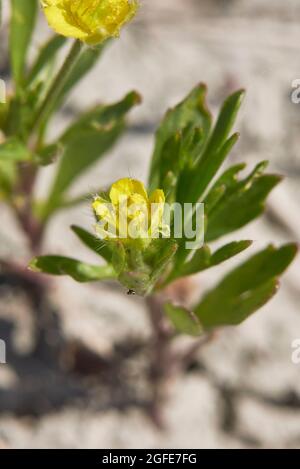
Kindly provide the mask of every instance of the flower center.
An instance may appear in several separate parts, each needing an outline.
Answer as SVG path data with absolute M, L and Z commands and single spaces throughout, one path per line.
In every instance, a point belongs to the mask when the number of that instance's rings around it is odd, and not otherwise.
M 121 24 L 126 21 L 131 12 L 131 4 L 126 0 L 63 0 L 61 8 L 65 11 L 65 15 L 72 24 L 89 34 L 93 34 L 102 30 L 106 33 L 115 34 L 118 30 Z

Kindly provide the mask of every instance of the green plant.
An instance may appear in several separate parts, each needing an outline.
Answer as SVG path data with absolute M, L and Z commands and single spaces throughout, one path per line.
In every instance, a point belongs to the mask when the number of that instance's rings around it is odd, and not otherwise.
M 27 238 L 32 252 L 39 252 L 45 231 L 53 215 L 58 211 L 69 207 L 85 200 L 86 195 L 73 199 L 67 194 L 70 188 L 81 174 L 93 165 L 109 151 L 123 133 L 127 114 L 139 101 L 139 96 L 134 92 L 130 93 L 120 101 L 111 105 L 98 104 L 75 119 L 64 132 L 53 140 L 49 140 L 47 131 L 51 122 L 73 89 L 98 61 L 107 43 L 103 41 L 91 48 L 78 41 L 74 42 L 61 67 L 58 66 L 63 46 L 67 46 L 67 38 L 55 34 L 41 48 L 29 67 L 27 58 L 36 22 L 39 0 L 11 0 L 11 15 L 9 39 L 10 65 L 13 80 L 6 104 L 0 104 L 0 200 L 9 205 Z M 39 174 L 39 168 L 55 163 L 57 169 L 47 196 L 44 200 L 38 200 L 34 194 L 35 183 Z
M 68 275 L 80 282 L 98 281 L 105 279 L 119 280 L 128 290 L 146 297 L 155 339 L 152 382 L 154 387 L 153 396 L 154 407 L 153 414 L 158 418 L 160 405 L 165 398 L 161 395 L 162 384 L 171 371 L 183 366 L 194 357 L 198 348 L 217 327 L 239 324 L 270 300 L 277 291 L 279 278 L 295 257 L 298 248 L 293 242 L 279 247 L 269 246 L 251 257 L 232 271 L 214 288 L 207 293 L 190 310 L 183 302 L 170 302 L 170 289 L 190 276 L 220 264 L 249 248 L 251 240 L 233 241 L 213 251 L 210 246 L 214 241 L 243 227 L 263 213 L 267 196 L 282 179 L 279 175 L 266 173 L 266 161 L 260 163 L 244 177 L 239 177 L 239 173 L 246 168 L 243 163 L 231 166 L 218 176 L 219 170 L 238 138 L 238 134 L 230 134 L 244 94 L 243 89 L 226 98 L 214 126 L 206 102 L 206 87 L 201 83 L 179 105 L 168 111 L 157 132 L 149 179 L 150 190 L 159 190 L 166 195 L 166 201 L 184 203 L 203 202 L 205 211 L 205 245 L 191 251 L 186 248 L 186 238 L 160 238 L 145 241 L 141 239 L 98 239 L 96 235 L 76 226 L 71 227 L 74 232 L 86 246 L 105 259 L 105 264 L 88 265 L 75 259 L 57 256 L 44 256 L 33 259 L 30 265 L 32 270 L 55 275 Z M 112 197 L 112 190 L 127 193 L 132 197 L 147 197 L 142 184 L 137 181 L 125 179 L 116 183 L 109 193 L 102 193 L 94 202 L 96 221 L 103 218 L 103 203 Z M 175 337 L 182 333 L 201 338 L 180 357 L 173 350 Z M 196 216 L 191 210 L 189 217 Z
M 75 117 L 64 132 L 50 139 L 48 130 L 51 124 L 55 132 L 54 119 L 73 90 L 96 64 L 114 36 L 118 35 L 122 25 L 132 17 L 138 4 L 125 0 L 114 0 L 113 4 L 105 0 L 104 4 L 115 6 L 111 16 L 101 10 L 102 0 L 98 2 L 86 0 L 64 2 L 72 16 L 67 21 L 76 19 L 76 7 L 80 13 L 85 2 L 89 6 L 86 13 L 92 13 L 95 7 L 97 15 L 87 16 L 81 24 L 83 28 L 69 39 L 70 25 L 59 20 L 58 24 L 46 5 L 60 6 L 57 2 L 34 0 L 10 0 L 9 40 L 9 64 L 6 103 L 0 103 L 0 204 L 9 207 L 27 241 L 29 258 L 42 252 L 44 236 L 53 217 L 58 212 L 86 201 L 90 194 L 84 194 L 75 198 L 70 195 L 70 190 L 81 175 L 106 155 L 124 132 L 128 113 L 141 100 L 137 93 L 131 92 L 118 102 L 108 105 L 98 103 L 92 108 Z M 72 339 L 65 337 L 61 317 L 56 311 L 49 297 L 49 282 L 28 270 L 26 259 L 22 259 L 18 251 L 0 258 L 0 284 L 10 291 L 22 292 L 31 309 L 32 317 L 32 350 L 24 360 L 24 369 L 26 369 L 26 359 L 33 360 L 38 356 L 42 371 L 51 367 L 59 373 L 64 369 L 64 374 L 69 375 L 62 364 L 64 355 L 71 346 L 75 354 L 85 354 L 84 344 L 73 345 Z M 62 36 L 52 35 L 30 60 L 33 54 L 32 39 L 40 6 L 46 7 L 44 11 L 50 24 L 56 26 Z M 35 189 L 41 170 L 48 165 L 55 165 L 54 175 L 44 199 L 37 198 Z M 93 47 L 86 45 L 93 38 Z M 74 371 L 79 372 L 74 361 Z M 15 362 L 17 375 L 20 370 Z M 49 340 L 52 335 L 56 340 Z M 97 10 L 100 5 L 100 15 Z
M 174 293 L 179 284 L 185 285 L 188 277 L 220 264 L 246 250 L 252 243 L 248 240 L 234 240 L 217 249 L 210 248 L 213 242 L 241 228 L 262 214 L 268 194 L 281 180 L 280 176 L 266 172 L 267 162 L 259 163 L 247 176 L 240 176 L 245 164 L 231 166 L 219 175 L 223 163 L 238 139 L 238 133 L 230 134 L 245 91 L 238 91 L 226 99 L 215 123 L 206 104 L 206 85 L 200 84 L 180 103 L 167 113 L 157 131 L 149 178 L 149 194 L 141 182 L 126 178 L 115 183 L 110 190 L 102 192 L 91 202 L 97 229 L 93 234 L 76 225 L 72 227 L 75 235 L 103 261 L 92 265 L 71 258 L 50 255 L 40 256 L 43 236 L 50 220 L 57 211 L 86 200 L 86 195 L 75 199 L 70 198 L 68 191 L 80 175 L 102 157 L 118 139 L 124 130 L 126 117 L 131 108 L 139 102 L 139 96 L 133 92 L 117 103 L 109 106 L 99 105 L 80 116 L 56 139 L 49 141 L 47 135 L 49 124 L 73 88 L 93 66 L 101 55 L 108 37 L 115 36 L 121 27 L 136 11 L 137 3 L 129 0 L 114 0 L 113 4 L 106 1 L 68 0 L 59 5 L 51 0 L 43 0 L 42 4 L 50 23 L 59 33 L 76 38 L 60 69 L 56 64 L 67 38 L 55 35 L 41 49 L 32 64 L 27 68 L 27 55 L 37 15 L 38 0 L 11 0 L 10 47 L 10 61 L 13 80 L 12 92 L 5 104 L 0 104 L 0 199 L 10 207 L 27 237 L 33 257 L 29 268 L 34 272 L 56 275 L 68 275 L 80 282 L 115 280 L 122 284 L 130 294 L 136 293 L 146 298 L 153 332 L 152 357 L 149 372 L 152 394 L 149 410 L 156 423 L 161 424 L 160 408 L 165 398 L 165 383 L 174 372 L 185 369 L 194 358 L 198 349 L 218 327 L 239 324 L 267 302 L 277 291 L 279 278 L 295 257 L 297 248 L 293 243 L 278 247 L 269 246 L 251 257 L 232 271 L 214 288 L 204 295 L 189 309 L 184 293 L 180 302 Z M 194 204 L 204 203 L 204 221 L 192 241 L 196 242 L 204 234 L 205 244 L 187 249 L 190 238 L 185 234 L 180 238 L 174 235 L 174 219 L 164 222 L 162 213 L 167 204 L 191 204 L 181 223 L 185 226 L 198 220 Z M 138 202 L 139 208 L 126 215 L 135 225 L 138 237 L 122 236 L 120 224 L 114 222 L 117 237 L 104 236 L 99 240 L 99 223 L 110 220 L 105 205 L 111 201 L 118 214 L 122 212 L 121 203 L 114 198 L 116 194 L 130 198 L 130 209 Z M 58 167 L 46 200 L 36 200 L 34 189 L 40 167 L 55 163 Z M 149 226 L 143 226 L 145 215 L 153 202 L 158 204 L 158 211 L 151 215 L 158 236 L 147 238 Z M 176 348 L 176 339 L 181 333 L 195 337 L 195 342 L 180 354 Z M 32 296 L 34 307 L 40 306 L 47 293 L 45 287 L 39 291 L 35 288 Z M 2 262 L 5 269 L 13 269 L 26 277 L 24 266 L 15 267 L 11 259 Z M 114 21 L 107 17 L 107 7 L 114 8 Z M 40 276 L 33 274 L 30 281 L 42 284 Z

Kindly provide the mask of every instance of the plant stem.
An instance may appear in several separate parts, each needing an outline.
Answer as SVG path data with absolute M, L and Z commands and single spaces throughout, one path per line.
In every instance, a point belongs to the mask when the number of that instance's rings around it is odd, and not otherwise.
M 56 102 L 63 88 L 66 83 L 78 57 L 82 49 L 82 44 L 80 41 L 76 40 L 73 44 L 68 55 L 65 60 L 61 68 L 55 77 L 51 86 L 48 92 L 36 113 L 32 126 L 32 133 L 34 133 L 44 122 L 47 118 L 49 113 Z
M 172 366 L 172 360 L 170 347 L 172 334 L 165 319 L 162 309 L 162 298 L 158 295 L 148 296 L 146 300 L 149 311 L 149 318 L 151 323 L 153 334 L 153 340 L 152 349 L 153 353 L 150 371 L 150 377 L 152 394 L 149 412 L 152 420 L 159 429 L 164 429 L 165 425 L 164 418 L 162 411 L 167 398 L 167 386 L 169 379 L 172 375 L 174 370 Z
M 37 110 L 36 114 L 33 119 L 31 130 L 31 136 L 28 142 L 29 147 L 34 151 L 38 143 L 39 138 L 37 135 L 43 126 L 56 103 L 66 83 L 82 49 L 82 43 L 79 41 L 75 41 L 72 46 L 61 68 L 53 80 L 53 82 L 44 99 Z M 22 228 L 29 239 L 32 253 L 37 254 L 39 250 L 42 238 L 44 228 L 44 224 L 35 219 L 32 212 L 32 201 L 33 191 L 37 173 L 37 166 L 31 165 L 28 167 L 24 166 L 20 167 L 20 179 L 18 183 L 18 191 L 24 199 L 24 205 L 20 208 L 14 207 L 18 219 Z
M 146 303 L 148 307 L 150 321 L 152 329 L 152 346 L 151 344 L 152 355 L 149 378 L 151 385 L 151 399 L 149 409 L 149 415 L 156 426 L 160 429 L 164 429 L 165 425 L 163 411 L 164 405 L 167 401 L 170 390 L 170 385 L 174 377 L 186 372 L 191 364 L 196 360 L 199 350 L 211 341 L 215 335 L 214 333 L 208 333 L 196 339 L 182 351 L 176 350 L 176 336 L 164 313 L 163 306 L 167 298 L 163 292 L 146 297 Z

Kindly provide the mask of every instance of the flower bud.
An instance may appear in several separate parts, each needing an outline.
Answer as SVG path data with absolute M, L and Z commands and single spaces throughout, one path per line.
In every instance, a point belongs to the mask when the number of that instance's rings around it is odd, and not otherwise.
M 118 275 L 119 281 L 130 290 L 142 295 L 148 294 L 153 288 L 157 280 L 157 272 L 166 266 L 175 253 L 176 247 L 172 244 L 170 248 L 169 239 L 158 239 L 162 235 L 169 238 L 170 228 L 164 221 L 165 196 L 163 190 L 157 189 L 149 196 L 143 184 L 139 181 L 127 177 L 114 183 L 111 187 L 109 193 L 96 196 L 92 205 L 97 222 L 95 227 L 97 235 L 108 245 L 112 252 L 112 263 Z
M 150 244 L 152 239 L 158 238 L 160 234 L 165 234 L 168 227 L 164 226 L 163 218 L 165 199 L 164 192 L 158 189 L 149 197 L 143 184 L 139 181 L 129 178 L 125 178 L 118 181 L 112 185 L 109 194 L 109 200 L 101 196 L 96 196 L 92 205 L 97 220 L 96 231 L 99 238 L 106 239 L 117 240 L 126 243 L 138 245 L 145 248 Z

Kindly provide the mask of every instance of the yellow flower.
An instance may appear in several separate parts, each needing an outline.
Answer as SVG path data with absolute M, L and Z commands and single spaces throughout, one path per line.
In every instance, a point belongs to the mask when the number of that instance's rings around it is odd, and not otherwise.
M 138 0 L 41 0 L 42 6 L 48 22 L 50 26 L 59 34 L 68 37 L 72 37 L 80 40 L 90 45 L 96 45 L 108 38 L 118 36 L 122 26 L 133 18 L 138 8 Z
M 158 189 L 149 197 L 143 184 L 139 181 L 128 178 L 124 178 L 114 183 L 111 187 L 108 200 L 100 196 L 96 196 L 92 205 L 94 212 L 99 223 L 96 226 L 96 231 L 99 237 L 103 239 L 121 239 L 124 241 L 135 239 L 146 239 L 151 241 L 152 238 L 157 238 L 161 232 L 165 236 L 169 236 L 169 227 L 164 224 L 163 217 L 165 201 L 164 191 Z

